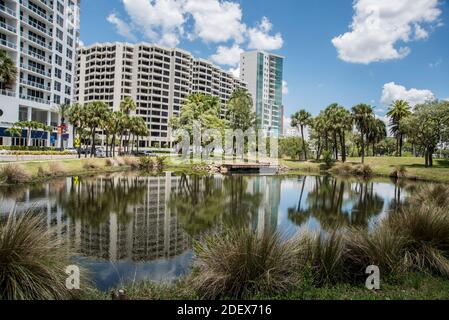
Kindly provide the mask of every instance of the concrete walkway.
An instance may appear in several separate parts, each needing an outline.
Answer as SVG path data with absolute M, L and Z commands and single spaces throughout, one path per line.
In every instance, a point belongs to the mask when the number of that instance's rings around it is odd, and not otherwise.
M 77 155 L 73 155 L 16 155 L 0 155 L 0 162 L 18 162 L 37 161 L 60 160 L 64 160 L 77 159 Z

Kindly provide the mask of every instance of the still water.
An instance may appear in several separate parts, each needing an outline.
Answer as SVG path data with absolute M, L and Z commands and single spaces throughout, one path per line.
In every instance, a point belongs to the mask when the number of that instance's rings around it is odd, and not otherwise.
M 414 189 L 413 185 L 399 185 L 389 180 L 347 180 L 324 176 L 317 177 L 307 176 L 282 177 L 278 176 L 219 176 L 205 177 L 178 175 L 168 172 L 160 176 L 141 176 L 134 173 L 105 175 L 85 178 L 71 177 L 45 183 L 38 186 L 6 188 L 0 189 L 0 215 L 4 217 L 13 211 L 18 214 L 30 209 L 43 215 L 49 228 L 53 228 L 59 238 L 66 240 L 77 254 L 76 261 L 91 270 L 91 276 L 101 290 L 105 290 L 129 281 L 148 279 L 156 281 L 169 281 L 189 272 L 193 254 L 191 249 L 193 240 L 205 232 L 227 227 L 246 227 L 258 232 L 277 230 L 285 237 L 292 236 L 301 230 L 324 231 L 340 226 L 353 225 L 366 228 L 372 227 Z

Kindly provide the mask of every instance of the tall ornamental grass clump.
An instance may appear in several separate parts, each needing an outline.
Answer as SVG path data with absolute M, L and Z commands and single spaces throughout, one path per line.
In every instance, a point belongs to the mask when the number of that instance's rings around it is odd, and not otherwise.
M 283 241 L 278 233 L 265 233 L 261 235 L 251 231 L 237 230 L 228 230 L 226 231 L 209 235 L 195 245 L 196 260 L 194 265 L 195 271 L 192 281 L 194 287 L 202 297 L 208 299 L 225 298 L 248 298 L 259 293 L 270 294 L 281 294 L 287 292 L 297 283 L 299 274 L 297 267 L 297 244 L 291 241 Z
M 4 221 L 0 222 L 0 300 L 56 300 L 76 298 L 78 294 L 76 291 L 69 291 L 65 286 L 66 275 L 65 268 L 71 264 L 69 251 L 54 236 L 52 232 L 48 230 L 41 218 L 30 213 L 19 215 L 12 214 Z
M 0 183 L 13 184 L 21 184 L 25 183 L 30 182 L 31 178 L 31 175 L 22 165 L 13 163 L 8 163 L 8 164 L 0 166 Z

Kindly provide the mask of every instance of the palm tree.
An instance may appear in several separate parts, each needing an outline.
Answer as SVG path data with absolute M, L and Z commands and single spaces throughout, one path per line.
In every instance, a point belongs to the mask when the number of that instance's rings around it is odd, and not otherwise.
M 387 133 L 386 124 L 381 120 L 376 118 L 372 121 L 370 131 L 367 138 L 367 142 L 372 143 L 373 153 L 374 158 L 376 156 L 376 152 L 375 147 L 376 145 L 387 137 Z
M 387 115 L 390 119 L 391 129 L 391 133 L 396 137 L 397 141 L 397 156 L 402 157 L 403 140 L 404 134 L 400 127 L 400 121 L 407 117 L 411 114 L 410 107 L 409 103 L 404 100 L 397 100 L 392 103 Z
M 336 126 L 337 134 L 339 135 L 341 148 L 342 158 L 342 162 L 346 162 L 347 157 L 346 144 L 346 134 L 347 132 L 352 130 L 353 128 L 353 119 L 352 115 L 348 110 L 343 107 L 339 107 L 336 111 L 335 117 L 336 121 Z
M 311 122 L 311 114 L 305 110 L 301 109 L 298 113 L 297 111 L 293 116 L 292 114 L 291 125 L 293 127 L 295 127 L 300 129 L 302 141 L 304 157 L 304 158 L 306 162 L 308 158 L 307 155 L 307 147 L 305 142 L 304 133 L 304 127 L 308 126 Z
M 35 121 L 21 121 L 16 123 L 13 125 L 22 129 L 22 130 L 25 129 L 27 130 L 27 141 L 26 145 L 29 146 L 31 146 L 31 144 L 32 130 L 42 129 L 43 127 L 44 126 L 40 123 Z
M 96 131 L 103 121 L 105 116 L 109 110 L 109 107 L 103 102 L 99 101 L 95 101 L 86 105 L 87 120 L 87 124 L 90 129 L 91 133 L 91 157 L 95 155 L 95 145 Z
M 81 155 L 81 149 L 82 133 L 86 126 L 86 116 L 85 112 L 86 108 L 78 104 L 73 104 L 67 111 L 67 115 L 69 123 L 72 124 L 73 128 L 74 146 L 75 148 L 75 138 L 77 134 L 78 136 L 79 142 L 80 142 L 77 147 L 78 151 L 78 156 L 80 159 Z
M 63 139 L 63 128 L 66 124 L 65 121 L 69 114 L 70 105 L 66 104 L 62 104 L 55 107 L 55 111 L 58 115 L 60 119 L 61 134 L 60 137 L 60 148 L 62 152 L 64 150 Z
M 136 104 L 131 97 L 125 97 L 121 103 L 120 104 L 120 111 L 121 111 L 126 114 L 129 115 L 134 111 L 136 110 Z
M 9 128 L 5 130 L 11 137 L 12 139 L 17 136 L 18 137 L 20 137 L 22 134 L 22 129 L 14 125 L 14 126 Z
M 4 50 L 0 50 L 0 89 L 10 88 L 15 82 L 16 81 L 18 72 L 17 71 L 16 64 L 11 58 Z
M 366 162 L 365 161 L 365 145 L 366 137 L 368 136 L 369 132 L 374 116 L 373 110 L 371 106 L 366 104 L 358 104 L 352 108 L 353 115 L 355 124 L 361 135 L 362 155 L 362 163 Z

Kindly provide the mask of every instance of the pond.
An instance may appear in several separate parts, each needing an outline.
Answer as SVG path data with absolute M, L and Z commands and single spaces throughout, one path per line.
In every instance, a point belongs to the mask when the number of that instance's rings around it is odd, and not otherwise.
M 213 176 L 209 177 L 189 176 L 167 172 L 160 176 L 144 176 L 134 173 L 123 173 L 90 177 L 73 177 L 55 180 L 36 186 L 0 188 L 0 216 L 4 218 L 11 212 L 18 214 L 30 209 L 42 214 L 49 228 L 54 229 L 58 237 L 67 241 L 76 253 L 76 261 L 87 268 L 99 289 L 106 290 L 126 282 L 147 279 L 155 281 L 171 281 L 189 272 L 193 256 L 192 242 L 206 232 L 228 227 L 233 228 L 248 228 L 261 233 L 268 230 L 277 230 L 287 239 L 301 230 L 324 231 L 347 225 L 371 228 L 401 202 L 407 194 L 412 193 L 417 184 L 399 184 L 387 179 L 370 181 L 319 176 Z

